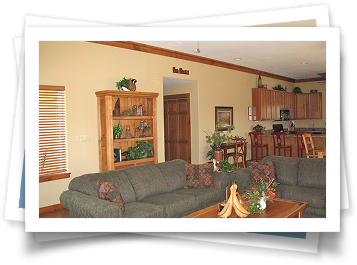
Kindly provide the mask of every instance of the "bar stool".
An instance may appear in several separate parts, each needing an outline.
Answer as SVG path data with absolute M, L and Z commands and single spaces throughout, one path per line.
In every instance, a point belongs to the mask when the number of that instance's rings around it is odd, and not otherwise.
M 295 133 L 297 141 L 297 151 L 298 157 L 304 158 L 303 154 L 304 150 L 305 152 L 305 147 L 302 135 L 307 132 L 299 132 Z M 313 134 L 309 133 L 307 133 L 311 135 Z
M 276 149 L 278 149 L 278 154 L 280 157 L 281 153 L 281 149 L 285 150 L 284 151 L 284 157 L 286 157 L 286 150 L 290 150 L 290 158 L 292 155 L 292 145 L 286 145 L 286 137 L 284 137 L 288 134 L 284 132 L 273 132 L 272 135 L 273 135 L 274 147 L 274 155 L 276 155 Z
M 251 141 L 251 160 L 254 161 L 260 161 L 264 156 L 263 157 L 263 153 L 264 147 L 266 150 L 266 156 L 268 156 L 268 144 L 263 144 L 262 141 L 262 135 L 264 135 L 264 133 L 262 132 L 249 132 L 249 134 Z M 258 155 L 258 151 L 260 148 L 260 152 L 261 156 Z

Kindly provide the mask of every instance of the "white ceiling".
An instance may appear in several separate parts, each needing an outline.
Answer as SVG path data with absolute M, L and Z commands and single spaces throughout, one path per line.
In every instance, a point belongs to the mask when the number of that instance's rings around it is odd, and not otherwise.
M 217 60 L 250 68 L 294 79 L 319 78 L 318 73 L 326 73 L 326 42 L 322 41 L 224 41 L 155 41 L 140 41 L 140 43 L 186 53 Z M 201 53 L 193 53 L 199 47 Z M 235 58 L 241 58 L 241 60 L 235 60 Z

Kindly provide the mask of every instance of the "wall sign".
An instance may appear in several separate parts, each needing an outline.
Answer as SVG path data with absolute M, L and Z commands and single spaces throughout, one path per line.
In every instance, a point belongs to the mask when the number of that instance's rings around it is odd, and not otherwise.
M 173 73 L 184 74 L 189 75 L 189 70 L 183 70 L 182 68 L 176 69 L 178 68 L 173 67 Z

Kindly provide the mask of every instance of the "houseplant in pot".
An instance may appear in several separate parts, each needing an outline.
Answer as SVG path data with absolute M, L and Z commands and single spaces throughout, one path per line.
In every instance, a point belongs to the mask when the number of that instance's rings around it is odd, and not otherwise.
M 210 149 L 207 154 L 206 156 L 210 161 L 214 158 L 218 161 L 222 160 L 223 156 L 223 150 L 221 149 L 220 148 L 223 143 L 227 141 L 229 142 L 230 136 L 231 131 L 234 129 L 234 125 L 228 128 L 226 133 L 222 131 L 219 131 L 219 127 L 217 122 L 217 124 L 215 130 L 213 133 L 209 133 L 205 131 L 206 135 L 206 142 L 210 144 Z
M 253 131 L 256 132 L 260 132 L 264 130 L 265 128 L 265 127 L 259 124 L 257 124 L 257 125 L 253 127 Z
M 123 131 L 123 130 L 120 124 L 118 122 L 118 125 L 113 128 L 113 135 L 114 139 L 119 139 Z
M 141 141 L 137 141 L 136 144 L 138 144 L 134 147 L 129 147 L 127 151 L 126 152 L 126 156 L 127 160 L 134 160 L 153 156 L 153 148 L 150 142 Z

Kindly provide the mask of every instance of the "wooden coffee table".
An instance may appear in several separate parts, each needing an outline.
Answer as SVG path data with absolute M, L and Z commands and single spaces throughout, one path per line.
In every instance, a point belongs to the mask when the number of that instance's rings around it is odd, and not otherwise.
M 308 203 L 283 199 L 275 198 L 273 200 L 274 203 L 268 201 L 266 209 L 263 214 L 258 214 L 256 213 L 249 216 L 249 218 L 303 218 L 303 210 L 307 208 Z M 184 218 L 219 218 L 217 212 L 218 214 L 218 203 L 183 217 Z M 232 210 L 232 213 L 229 218 L 238 218 L 234 210 Z

